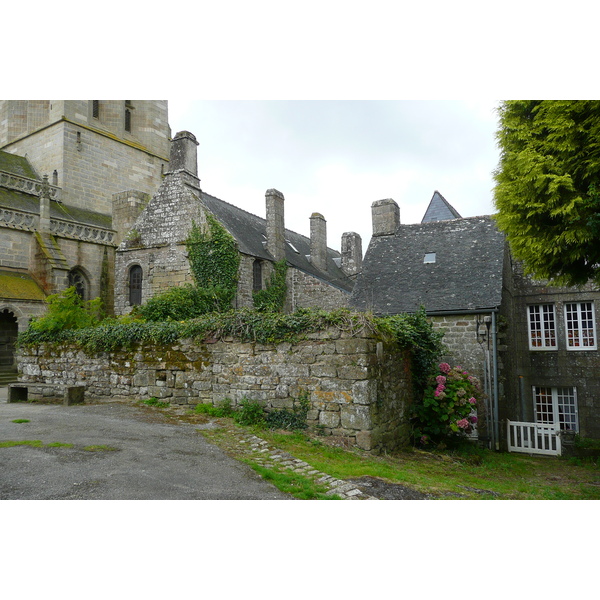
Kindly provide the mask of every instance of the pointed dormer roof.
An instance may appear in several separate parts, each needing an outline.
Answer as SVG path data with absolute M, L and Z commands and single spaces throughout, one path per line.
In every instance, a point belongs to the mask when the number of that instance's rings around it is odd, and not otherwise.
M 434 193 L 427 210 L 421 222 L 422 223 L 434 222 L 450 220 L 460 218 L 462 218 L 460 214 L 456 211 L 440 193 L 436 190 Z

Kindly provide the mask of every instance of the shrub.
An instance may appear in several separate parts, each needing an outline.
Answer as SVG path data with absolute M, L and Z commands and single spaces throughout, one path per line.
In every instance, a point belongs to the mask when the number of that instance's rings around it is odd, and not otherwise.
M 265 420 L 268 427 L 274 429 L 299 430 L 307 428 L 307 416 L 310 409 L 310 401 L 307 392 L 303 392 L 300 396 L 297 402 L 294 403 L 292 410 L 286 408 L 274 410 L 268 413 Z
M 135 307 L 135 314 L 148 321 L 156 322 L 173 320 L 182 321 L 192 319 L 211 312 L 217 312 L 226 307 L 230 308 L 233 297 L 232 291 L 224 288 L 214 287 L 207 289 L 199 288 L 190 284 L 171 288 L 149 299 L 144 305 Z
M 257 401 L 252 401 L 245 398 L 240 401 L 238 409 L 234 414 L 234 420 L 241 425 L 250 426 L 256 426 L 260 427 L 265 425 L 265 412 L 261 404 Z
M 47 313 L 43 316 L 35 319 L 30 323 L 30 328 L 36 332 L 52 334 L 64 330 L 88 328 L 97 325 L 101 319 L 101 302 L 99 298 L 89 301 L 84 301 L 78 294 L 75 287 L 70 287 L 60 293 L 48 296 L 46 300 L 48 307 Z
M 439 363 L 438 368 L 438 373 L 430 378 L 428 387 L 425 392 L 422 402 L 417 402 L 414 409 L 413 430 L 414 441 L 422 446 L 432 443 L 450 443 L 456 440 L 464 439 L 468 434 L 472 433 L 477 423 L 477 411 L 482 395 L 480 384 L 477 378 L 471 375 L 459 366 L 452 367 L 447 363 Z

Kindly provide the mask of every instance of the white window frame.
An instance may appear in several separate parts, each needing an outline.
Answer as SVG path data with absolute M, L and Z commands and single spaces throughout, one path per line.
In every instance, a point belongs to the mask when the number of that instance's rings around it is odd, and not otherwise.
M 595 318 L 595 311 L 594 302 L 589 301 L 583 302 L 565 302 L 564 307 L 565 330 L 567 350 L 572 351 L 584 351 L 597 349 L 597 340 Z M 593 337 L 590 344 L 589 336 L 590 331 Z M 568 307 L 576 307 L 575 312 Z M 587 326 L 584 328 L 584 323 L 588 326 L 591 320 L 591 327 Z M 581 345 L 575 345 L 577 341 Z M 568 316 L 571 312 L 571 318 Z M 591 316 L 587 314 L 589 312 Z
M 555 305 L 550 303 L 530 305 L 527 308 L 527 316 L 529 336 L 529 349 L 533 351 L 556 351 L 558 347 L 557 340 L 556 315 Z M 532 328 L 532 317 L 536 311 L 539 319 L 535 322 L 539 325 L 539 329 Z M 549 319 L 545 319 L 545 315 L 551 315 L 551 328 Z M 533 341 L 539 341 L 541 345 L 535 345 Z
M 579 423 L 577 393 L 577 388 L 567 386 L 559 387 L 537 386 L 532 386 L 535 421 L 537 423 L 550 424 L 554 424 L 557 414 L 561 430 L 569 429 L 573 431 L 573 428 L 564 426 L 567 422 L 574 426 L 575 433 L 579 431 Z M 545 396 L 545 405 L 546 411 L 542 408 L 538 410 L 538 398 L 542 399 Z M 552 417 L 551 421 L 548 417 Z

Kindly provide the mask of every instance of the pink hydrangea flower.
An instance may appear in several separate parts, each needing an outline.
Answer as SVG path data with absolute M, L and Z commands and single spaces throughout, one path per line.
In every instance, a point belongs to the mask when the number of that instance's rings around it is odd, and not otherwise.
M 459 428 L 464 429 L 466 429 L 470 427 L 469 423 L 467 419 L 462 419 L 458 421 L 457 420 L 456 424 Z
M 476 404 L 477 402 L 477 401 L 474 397 L 470 397 L 472 398 L 469 398 L 468 402 L 471 404 Z
M 445 376 L 441 375 L 440 375 L 436 377 L 436 382 L 440 385 L 441 385 L 445 384 L 447 380 Z
M 447 363 L 440 363 L 439 366 L 439 370 L 443 373 L 447 374 L 450 372 L 451 368 L 449 364 Z
M 472 414 L 469 418 L 469 419 L 472 424 L 476 424 L 478 421 L 478 420 L 477 416 L 473 415 Z

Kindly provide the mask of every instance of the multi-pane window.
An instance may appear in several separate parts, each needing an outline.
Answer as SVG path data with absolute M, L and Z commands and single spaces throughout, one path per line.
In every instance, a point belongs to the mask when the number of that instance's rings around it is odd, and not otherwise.
M 593 302 L 565 303 L 565 321 L 567 341 L 567 348 L 570 350 L 587 350 L 596 349 L 596 338 L 594 312 Z
M 138 264 L 131 267 L 129 274 L 129 304 L 132 306 L 137 305 L 141 305 L 142 301 L 142 269 Z
M 578 418 L 576 388 L 572 387 L 559 387 L 555 388 L 534 386 L 533 391 L 534 397 L 536 422 L 547 424 L 560 424 L 560 429 L 578 431 Z
M 529 329 L 529 341 L 530 349 L 534 350 L 541 349 L 557 349 L 555 315 L 554 304 L 543 304 L 541 305 L 532 305 L 528 307 Z

